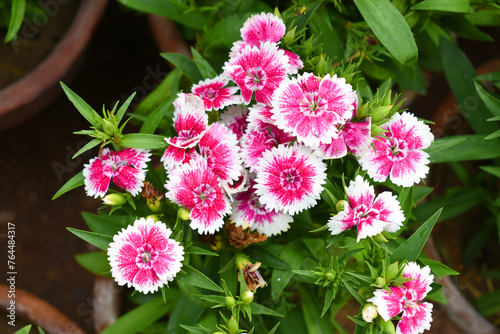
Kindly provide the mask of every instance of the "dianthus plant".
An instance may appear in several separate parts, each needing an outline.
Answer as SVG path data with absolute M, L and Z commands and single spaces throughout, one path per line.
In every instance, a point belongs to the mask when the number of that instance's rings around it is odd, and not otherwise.
M 311 54 L 300 55 L 306 35 L 289 38 L 296 28 L 286 25 L 280 14 L 261 13 L 250 16 L 241 28 L 241 39 L 234 43 L 219 73 L 197 52 L 195 61 L 182 62 L 184 71 L 199 79 L 179 93 L 174 94 L 146 117 L 138 132 L 123 134 L 122 119 L 133 97 L 101 116 L 67 87 L 63 86 L 69 98 L 92 125 L 92 129 L 80 132 L 95 138 L 80 152 L 99 146 L 99 152 L 57 195 L 83 184 L 89 197 L 102 198 L 104 204 L 97 214 L 83 215 L 92 231 L 69 230 L 104 251 L 90 253 L 84 265 L 89 269 L 109 277 L 119 285 L 149 296 L 137 299 L 145 311 L 167 302 L 163 313 L 141 312 L 143 317 L 157 317 L 143 322 L 149 325 L 169 312 L 167 328 L 180 326 L 192 333 L 214 333 L 265 332 L 293 326 L 296 317 L 303 318 L 310 333 L 314 326 L 331 331 L 340 306 L 345 303 L 359 304 L 359 313 L 352 318 L 357 333 L 420 333 L 431 326 L 433 305 L 423 299 L 443 300 L 438 285 L 432 284 L 438 267 L 442 275 L 454 272 L 419 255 L 439 212 L 432 216 L 410 238 L 413 204 L 424 197 L 427 188 L 420 186 L 429 171 L 429 153 L 434 138 L 427 124 L 409 111 L 400 110 L 401 103 L 393 97 L 390 82 L 368 94 L 354 63 L 336 65 L 318 72 L 311 65 Z M 286 33 L 288 43 L 281 43 Z

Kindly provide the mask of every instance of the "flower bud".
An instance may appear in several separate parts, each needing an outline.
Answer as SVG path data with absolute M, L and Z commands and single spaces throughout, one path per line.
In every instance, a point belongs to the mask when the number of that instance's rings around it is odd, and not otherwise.
M 382 233 L 380 233 L 372 237 L 373 240 L 377 242 L 388 242 L 388 241 Z
M 113 193 L 106 195 L 103 199 L 103 203 L 107 205 L 116 206 L 117 206 L 121 205 L 125 203 L 127 199 L 126 195 L 119 193 Z
M 148 219 L 150 218 L 155 222 L 161 221 L 160 217 L 157 215 L 149 215 L 145 218 Z
M 231 296 L 227 296 L 225 299 L 226 306 L 229 308 L 231 308 L 235 307 L 236 303 L 235 298 Z
M 384 106 L 380 106 L 373 109 L 372 110 L 372 120 L 373 122 L 377 122 L 382 120 L 388 115 L 391 110 L 393 106 L 391 105 L 388 105 Z
M 396 334 L 395 326 L 391 320 L 390 320 L 383 322 L 383 329 L 384 333 L 391 334 Z
M 147 205 L 152 212 L 158 213 L 162 211 L 161 207 L 162 205 L 162 201 L 158 198 L 153 198 L 146 200 Z
M 228 330 L 230 334 L 234 334 L 238 333 L 238 329 L 239 329 L 238 323 L 234 317 L 231 317 L 228 322 Z
M 282 39 L 281 42 L 285 45 L 289 45 L 293 43 L 295 39 L 295 35 L 296 27 L 292 28 L 294 29 L 288 31 Z
M 249 305 L 253 301 L 254 297 L 254 293 L 251 291 L 246 290 L 241 296 L 241 299 L 245 305 Z
M 377 277 L 374 285 L 376 287 L 382 288 L 383 287 L 386 285 L 386 280 L 382 277 Z
M 235 257 L 235 263 L 238 269 L 243 269 L 245 268 L 247 264 L 251 264 L 252 263 L 246 255 L 242 253 L 237 253 Z
M 376 306 L 372 303 L 368 303 L 363 307 L 362 312 L 362 317 L 365 322 L 373 322 L 374 319 L 378 316 L 378 312 Z
M 337 212 L 343 212 L 345 208 L 347 204 L 348 206 L 348 202 L 344 200 L 339 200 L 336 204 L 336 208 Z
M 321 54 L 320 58 L 316 65 L 316 74 L 320 76 L 322 76 L 328 73 L 328 64 L 326 60 L 324 58 L 322 54 Z
M 385 268 L 385 280 L 388 281 L 389 281 L 396 277 L 399 271 L 399 269 L 398 262 L 396 262 L 391 264 Z
M 112 137 L 114 136 L 115 128 L 115 127 L 112 123 L 105 119 L 103 119 L 102 122 L 102 128 L 103 132 Z
M 337 276 L 336 272 L 332 271 L 334 270 L 329 270 L 331 271 L 326 272 L 325 276 L 327 280 L 332 281 L 334 281 L 335 280 Z
M 180 207 L 178 210 L 177 215 L 181 220 L 185 221 L 190 219 L 190 213 L 188 209 L 184 207 Z

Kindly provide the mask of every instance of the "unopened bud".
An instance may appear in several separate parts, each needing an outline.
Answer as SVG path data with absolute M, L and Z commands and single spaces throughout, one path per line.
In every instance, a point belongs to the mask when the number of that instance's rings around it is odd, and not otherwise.
M 241 299 L 245 305 L 249 305 L 253 301 L 254 297 L 254 293 L 251 291 L 246 290 L 241 296 Z
M 234 317 L 231 317 L 228 322 L 228 330 L 230 334 L 234 334 L 238 333 L 238 329 L 239 329 L 238 323 Z
M 348 204 L 348 202 L 344 200 L 339 200 L 336 204 L 336 208 L 337 212 L 340 212 L 344 211 L 345 208 Z
M 229 296 L 228 295 L 225 299 L 226 306 L 229 308 L 233 308 L 236 304 L 236 302 L 234 298 L 235 297 Z
M 321 55 L 319 60 L 316 65 L 316 73 L 317 75 L 322 76 L 328 73 L 328 64 L 326 60 L 324 59 L 323 55 Z
M 246 255 L 242 253 L 237 253 L 235 257 L 235 263 L 238 269 L 243 269 L 245 268 L 247 264 L 252 263 Z
M 377 122 L 383 120 L 389 113 L 393 107 L 392 105 L 387 105 L 385 106 L 380 106 L 373 109 L 372 110 L 372 120 L 373 122 Z
M 334 281 L 337 277 L 337 276 L 336 272 L 335 272 L 331 270 L 327 272 L 326 272 L 325 276 L 327 280 L 332 281 Z
M 103 199 L 103 203 L 107 205 L 116 206 L 117 206 L 121 205 L 125 203 L 127 199 L 126 195 L 119 193 L 113 193 L 106 195 Z
M 185 221 L 190 219 L 190 213 L 188 209 L 184 207 L 182 207 L 178 209 L 177 215 L 181 220 Z
M 292 28 L 294 29 L 288 31 L 282 39 L 281 42 L 285 45 L 289 45 L 293 43 L 295 39 L 295 35 L 296 27 Z
M 382 277 L 377 277 L 374 285 L 376 287 L 382 288 L 383 287 L 386 285 L 386 280 Z
M 373 240 L 377 242 L 388 242 L 388 241 L 382 233 L 380 233 L 372 237 Z
M 102 122 L 102 128 L 103 132 L 112 137 L 113 135 L 114 137 L 115 127 L 112 123 L 105 119 L 103 119 Z
M 391 320 L 390 320 L 383 322 L 383 329 L 384 333 L 391 334 L 396 334 L 395 326 Z
M 396 262 L 391 264 L 385 268 L 385 277 L 386 281 L 389 281 L 396 277 L 399 271 L 399 269 L 398 262 Z
M 378 312 L 376 306 L 372 303 L 368 303 L 363 307 L 362 312 L 362 317 L 365 322 L 373 322 L 374 319 L 378 316 Z
M 155 222 L 161 221 L 160 217 L 157 215 L 149 215 L 145 218 L 147 219 L 151 219 Z
M 162 201 L 158 198 L 152 198 L 146 200 L 147 205 L 152 212 L 158 213 L 162 211 L 161 206 L 162 208 Z

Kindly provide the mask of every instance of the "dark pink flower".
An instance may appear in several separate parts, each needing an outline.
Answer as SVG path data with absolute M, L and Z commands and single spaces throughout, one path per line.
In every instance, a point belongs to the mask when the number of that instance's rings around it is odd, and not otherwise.
M 181 268 L 183 259 L 184 249 L 177 241 L 169 238 L 171 231 L 161 222 L 155 222 L 150 218 L 148 219 L 140 218 L 113 237 L 113 242 L 110 243 L 107 253 L 111 268 L 111 273 L 118 284 L 122 286 L 126 284 L 129 287 L 133 287 L 138 291 L 144 293 L 154 292 L 165 285 L 174 278 Z
M 221 123 L 225 125 L 236 135 L 238 140 L 242 137 L 246 130 L 248 124 L 247 123 L 248 108 L 243 106 L 230 106 L 225 112 L 220 114 Z
M 405 218 L 396 197 L 387 191 L 382 193 L 375 197 L 374 187 L 361 177 L 359 174 L 354 181 L 351 180 L 350 185 L 345 189 L 348 200 L 343 210 L 331 218 L 328 223 L 329 229 L 334 236 L 346 230 L 357 227 L 357 242 L 364 238 L 376 235 L 384 231 L 395 232 L 401 227 Z
M 405 267 L 403 271 L 403 276 L 412 279 L 398 287 L 389 287 L 389 291 L 382 289 L 378 289 L 374 291 L 374 297 L 367 300 L 376 305 L 379 315 L 386 321 L 388 321 L 402 312 L 401 320 L 397 324 L 396 334 L 417 334 L 430 329 L 432 318 L 432 313 L 433 305 L 427 302 L 420 303 L 427 295 L 432 288 L 430 286 L 433 281 L 434 276 L 430 274 L 430 269 L 428 265 L 422 268 L 414 262 L 409 262 Z
M 271 13 L 262 13 L 258 14 L 255 14 L 246 20 L 243 26 L 240 30 L 243 41 L 253 46 L 260 46 L 261 42 L 271 42 L 276 43 L 284 36 L 286 29 L 285 25 L 282 19 Z
M 228 84 L 229 80 L 220 76 L 215 78 L 202 81 L 192 87 L 192 93 L 202 97 L 205 110 L 208 111 L 223 109 L 227 106 L 240 103 L 241 96 L 235 95 L 238 90 L 238 87 L 224 87 Z
M 323 189 L 322 185 L 325 183 L 326 175 L 326 166 L 320 158 L 312 152 L 309 148 L 299 144 L 295 144 L 291 146 L 281 145 L 264 152 L 257 165 L 255 189 L 261 203 L 265 205 L 265 209 L 269 211 L 282 211 L 291 215 L 315 206 Z
M 275 93 L 272 103 L 273 118 L 278 127 L 296 136 L 298 141 L 310 147 L 316 147 L 320 144 L 328 144 L 339 137 L 339 127 L 352 117 L 354 107 L 353 104 L 356 98 L 351 86 L 345 82 L 345 78 L 330 77 L 330 74 L 320 79 L 311 73 L 305 73 L 297 78 L 283 83 Z
M 284 50 L 285 56 L 287 56 L 289 60 L 289 65 L 290 65 L 288 73 L 291 74 L 297 74 L 299 69 L 303 69 L 304 65 L 302 61 L 298 55 L 288 50 Z
M 370 147 L 360 155 L 359 162 L 363 169 L 367 171 L 369 176 L 376 181 L 383 182 L 389 177 L 394 184 L 405 187 L 409 187 L 418 182 L 428 173 L 429 169 L 427 165 L 429 163 L 428 154 L 422 150 L 429 147 L 434 138 L 429 128 L 426 124 L 418 120 L 412 113 L 404 112 L 401 114 L 396 114 L 386 123 L 381 126 L 385 130 L 384 137 L 378 137 L 373 141 L 374 149 Z
M 169 176 L 169 180 L 165 186 L 168 191 L 166 195 L 171 201 L 185 207 L 190 210 L 190 227 L 196 230 L 201 234 L 212 234 L 219 230 L 224 224 L 224 216 L 230 212 L 230 208 L 229 201 L 221 188 L 219 179 L 207 165 L 206 161 L 202 159 L 192 160 L 189 164 L 184 164 L 174 170 Z
M 286 78 L 287 71 L 289 67 L 288 58 L 284 54 L 284 50 L 279 50 L 276 44 L 269 42 L 265 42 L 258 47 L 247 45 L 240 55 L 232 59 L 224 65 L 224 72 L 239 86 L 244 103 L 249 104 L 255 91 L 255 100 L 261 103 L 270 104 L 273 93 L 279 86 L 282 81 Z
M 261 204 L 253 186 L 256 182 L 251 182 L 251 186 L 247 191 L 236 194 L 233 201 L 231 219 L 236 225 L 244 228 L 248 227 L 252 230 L 256 230 L 261 234 L 269 236 L 276 235 L 289 229 L 289 223 L 293 222 L 293 218 L 287 214 L 273 210 L 266 210 L 263 204 Z
M 126 190 L 135 197 L 141 191 L 145 177 L 146 169 L 151 153 L 147 150 L 141 150 L 129 148 L 119 151 L 111 151 L 107 148 L 104 148 L 100 156 L 90 160 L 89 164 L 85 164 L 83 172 L 86 194 L 91 197 L 103 197 L 108 190 L 111 180 L 119 187 Z

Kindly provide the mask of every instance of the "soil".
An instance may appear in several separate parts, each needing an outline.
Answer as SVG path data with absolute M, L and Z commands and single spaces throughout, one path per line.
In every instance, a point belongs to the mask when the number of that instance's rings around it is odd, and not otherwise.
M 29 22 L 24 23 L 19 31 L 17 40 L 10 43 L 0 43 L 0 89 L 4 88 L 22 78 L 36 67 L 49 55 L 56 45 L 62 38 L 69 27 L 81 1 L 73 0 L 59 6 L 59 2 L 52 2 L 58 6 L 48 6 L 40 13 L 33 15 Z M 0 32 L 0 40 L 3 41 L 7 30 L 3 29 Z

